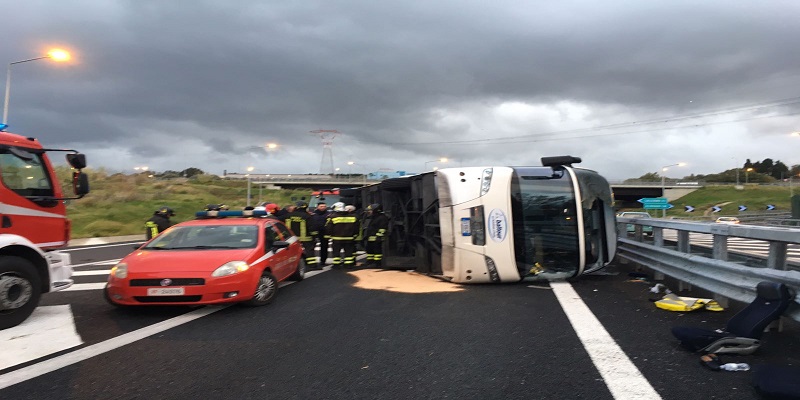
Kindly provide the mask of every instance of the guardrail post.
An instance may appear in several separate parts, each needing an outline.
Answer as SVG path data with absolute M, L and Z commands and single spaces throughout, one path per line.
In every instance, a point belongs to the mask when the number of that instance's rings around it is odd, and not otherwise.
M 689 231 L 679 230 L 677 232 L 677 251 L 684 253 L 691 253 L 691 246 L 689 238 Z
M 771 269 L 783 270 L 787 270 L 787 244 L 783 242 L 769 242 L 769 252 L 767 262 L 767 267 Z
M 690 254 L 691 252 L 691 248 L 689 231 L 679 230 L 677 232 L 677 250 L 680 252 Z M 692 285 L 683 281 L 679 281 L 678 291 L 685 291 L 692 290 Z
M 728 261 L 728 236 L 713 234 L 713 258 L 725 261 Z

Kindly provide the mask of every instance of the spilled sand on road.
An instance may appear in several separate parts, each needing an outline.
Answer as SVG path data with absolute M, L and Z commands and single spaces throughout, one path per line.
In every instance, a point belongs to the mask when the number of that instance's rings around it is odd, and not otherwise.
M 411 271 L 385 270 L 379 270 L 367 269 L 365 270 L 351 271 L 348 273 L 358 279 L 354 286 L 359 288 L 373 290 L 384 290 L 402 293 L 422 293 L 445 292 L 453 292 L 462 291 L 465 289 L 460 285 L 444 281 Z

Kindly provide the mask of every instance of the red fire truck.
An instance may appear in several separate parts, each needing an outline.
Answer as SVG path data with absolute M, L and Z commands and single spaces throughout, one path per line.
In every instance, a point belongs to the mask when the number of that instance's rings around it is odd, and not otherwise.
M 74 150 L 44 148 L 37 139 L 2 131 L 6 127 L 0 124 L 0 329 L 16 326 L 25 320 L 37 307 L 41 294 L 65 289 L 72 285 L 72 269 L 69 254 L 54 250 L 67 245 L 70 235 L 70 221 L 66 216 L 65 200 L 81 198 L 89 192 L 88 177 L 80 170 L 86 166 L 86 156 Z M 72 176 L 73 197 L 65 197 L 48 154 L 65 151 L 67 161 L 73 169 Z

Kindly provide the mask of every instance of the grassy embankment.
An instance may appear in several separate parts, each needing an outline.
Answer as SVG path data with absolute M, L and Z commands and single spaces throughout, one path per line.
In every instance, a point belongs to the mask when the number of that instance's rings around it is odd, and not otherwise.
M 72 220 L 72 238 L 98 237 L 140 234 L 144 234 L 144 223 L 160 206 L 170 206 L 177 215 L 171 219 L 176 222 L 193 219 L 195 212 L 202 210 L 206 204 L 226 204 L 232 209 L 240 209 L 246 205 L 247 195 L 247 181 L 222 180 L 212 176 L 204 175 L 186 179 L 155 180 L 143 174 L 129 175 L 119 174 L 109 175 L 102 171 L 94 171 L 88 170 L 91 192 L 82 199 L 70 201 L 67 208 L 68 217 Z M 271 190 L 263 189 L 261 198 L 283 206 L 292 203 L 292 198 L 308 197 L 309 190 L 304 189 L 292 190 Z M 254 206 L 259 200 L 258 186 L 252 185 L 251 190 L 251 202 Z M 62 170 L 59 174 L 66 192 L 70 192 L 66 177 L 66 171 Z
M 733 185 L 725 186 L 706 186 L 678 199 L 669 202 L 675 207 L 667 211 L 668 216 L 695 218 L 725 216 L 738 216 L 750 214 L 761 214 L 768 213 L 766 205 L 773 205 L 777 208 L 773 212 L 787 212 L 791 211 L 790 191 L 789 187 L 779 186 L 745 185 L 743 190 L 738 190 Z M 715 205 L 721 208 L 720 212 L 712 214 L 711 209 Z M 695 208 L 694 213 L 684 212 L 687 205 Z M 661 210 L 651 210 L 651 215 L 660 216 Z M 739 205 L 747 205 L 747 210 L 739 213 Z M 795 194 L 800 194 L 800 188 L 796 188 Z

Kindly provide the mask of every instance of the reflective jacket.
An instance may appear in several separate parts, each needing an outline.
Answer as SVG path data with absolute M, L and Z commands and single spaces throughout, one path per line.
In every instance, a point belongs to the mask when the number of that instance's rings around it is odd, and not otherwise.
M 379 241 L 383 240 L 388 228 L 389 224 L 389 220 L 387 216 L 382 213 L 378 213 L 371 216 L 368 224 L 365 231 L 365 235 L 368 241 Z
M 358 218 L 354 213 L 342 212 L 334 212 L 328 217 L 325 227 L 325 237 L 334 240 L 355 240 L 358 236 L 360 232 L 360 222 Z
M 146 239 L 149 240 L 154 237 L 168 228 L 172 225 L 168 217 L 163 215 L 159 213 L 155 213 L 151 218 L 147 220 L 145 224 L 146 228 Z
M 286 214 L 283 218 L 284 222 L 288 225 L 291 231 L 298 237 L 300 241 L 309 241 L 313 240 L 309 224 L 310 216 L 306 211 L 307 210 L 298 208 L 296 210 Z

